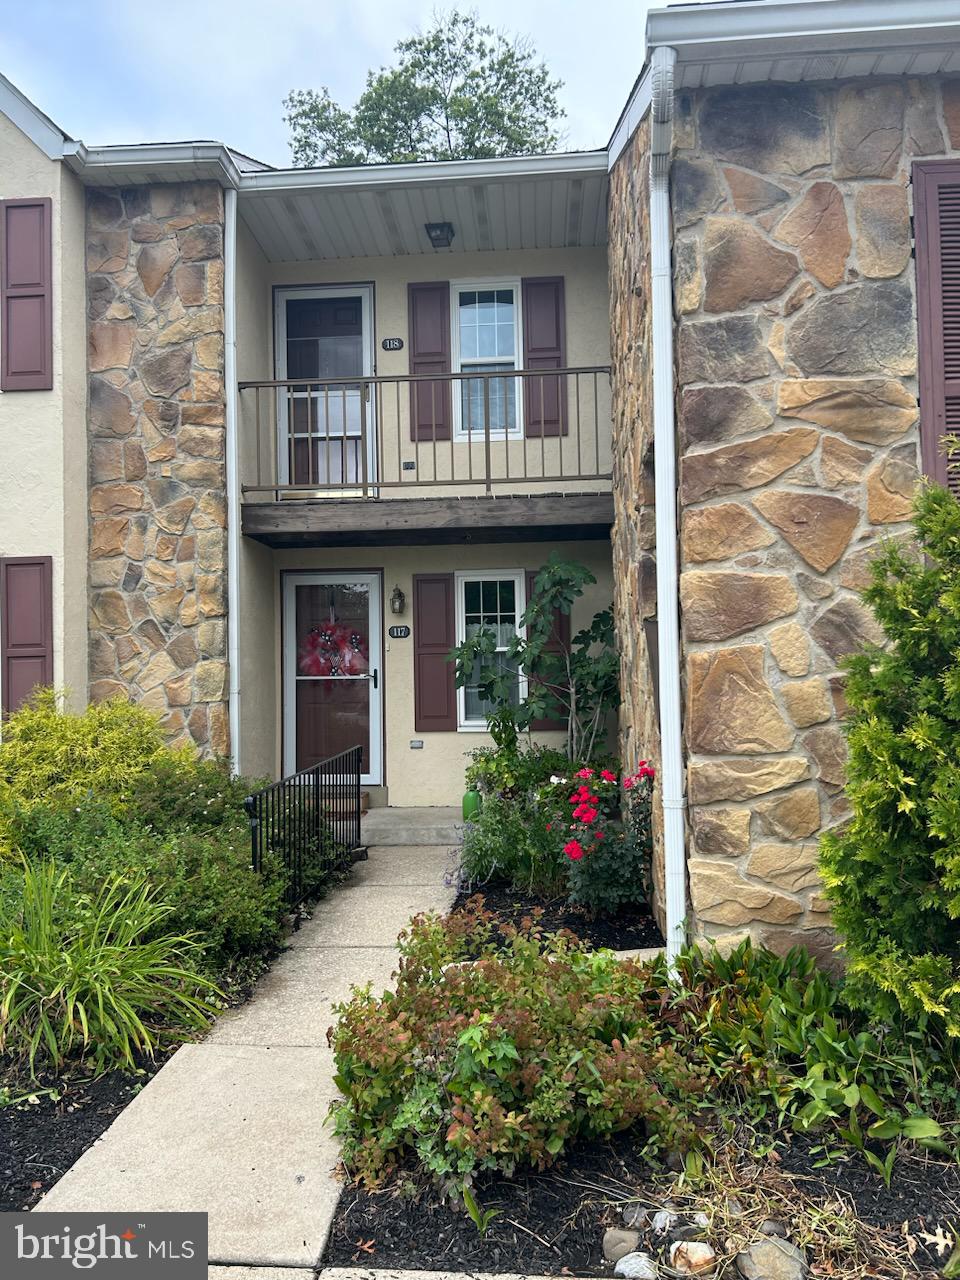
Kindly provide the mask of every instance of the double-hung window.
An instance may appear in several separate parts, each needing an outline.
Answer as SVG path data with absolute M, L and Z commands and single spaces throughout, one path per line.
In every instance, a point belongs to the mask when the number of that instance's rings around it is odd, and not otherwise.
M 460 644 L 483 630 L 490 630 L 496 638 L 495 664 L 503 671 L 508 670 L 506 653 L 509 643 L 520 631 L 520 620 L 525 608 L 524 575 L 522 571 L 495 571 L 491 572 L 460 572 L 456 574 L 457 592 L 457 640 Z M 486 729 L 486 713 L 493 708 L 482 698 L 476 682 L 479 678 L 479 663 L 472 681 L 459 690 L 458 722 L 461 729 Z M 524 681 L 521 673 L 515 672 L 512 677 L 513 684 L 512 701 L 516 704 L 524 694 Z
M 451 286 L 452 353 L 454 372 L 492 374 L 515 371 L 520 367 L 522 351 L 520 281 L 507 279 L 455 282 Z M 521 433 L 522 401 L 517 378 L 486 377 L 460 380 L 459 394 L 454 397 L 456 433 L 461 438 L 482 442 L 488 432 L 493 437 L 504 438 Z

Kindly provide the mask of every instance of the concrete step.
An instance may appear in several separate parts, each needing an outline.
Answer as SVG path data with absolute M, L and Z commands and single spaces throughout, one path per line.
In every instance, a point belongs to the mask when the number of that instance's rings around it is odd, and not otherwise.
M 456 847 L 462 842 L 462 816 L 460 810 L 452 807 L 414 808 L 387 807 L 371 809 L 363 818 L 361 828 L 362 842 L 368 846 L 411 845 Z

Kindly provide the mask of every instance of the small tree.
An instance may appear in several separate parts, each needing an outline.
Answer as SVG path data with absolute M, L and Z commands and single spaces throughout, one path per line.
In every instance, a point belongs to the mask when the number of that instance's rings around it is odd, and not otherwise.
M 335 103 L 327 88 L 294 90 L 284 99 L 285 121 L 291 128 L 291 148 L 295 165 L 357 165 L 380 162 L 482 158 L 545 152 L 559 145 L 555 126 L 564 114 L 556 97 L 562 82 L 552 78 L 527 39 L 507 36 L 479 23 L 476 13 L 453 12 L 436 16 L 430 29 L 396 44 L 397 66 L 368 73 L 366 87 L 352 111 Z
M 575 601 L 581 597 L 586 586 L 596 583 L 594 575 L 582 564 L 566 561 L 555 552 L 535 579 L 532 597 L 520 621 L 522 630 L 509 642 L 505 653 L 497 653 L 497 637 L 493 629 L 483 628 L 451 652 L 456 664 L 456 686 L 475 685 L 488 706 L 487 725 L 498 746 L 516 751 L 519 734 L 529 732 L 532 722 L 543 718 L 565 720 L 567 728 L 567 751 L 570 761 L 590 759 L 603 734 L 608 714 L 619 705 L 619 658 L 615 647 L 612 608 L 597 612 L 589 626 L 577 633 L 567 645 L 558 642 L 554 633 L 556 612 L 569 616 Z M 518 701 L 516 695 L 518 679 L 526 679 L 526 695 Z
M 953 1036 L 960 1035 L 960 632 L 960 504 L 942 487 L 922 487 L 914 503 L 919 555 L 889 544 L 874 561 L 872 583 L 863 594 L 891 642 L 886 650 L 871 647 L 847 660 L 849 700 L 847 790 L 853 813 L 848 825 L 821 838 L 821 868 L 837 926 L 845 939 L 851 997 L 886 1020 L 902 1013 L 924 1020 L 932 1015 Z

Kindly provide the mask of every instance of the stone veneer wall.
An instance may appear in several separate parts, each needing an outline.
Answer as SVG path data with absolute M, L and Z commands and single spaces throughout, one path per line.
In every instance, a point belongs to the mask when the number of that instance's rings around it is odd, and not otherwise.
M 609 206 L 609 269 L 613 387 L 613 456 L 615 519 L 612 535 L 614 607 L 621 658 L 620 746 L 625 769 L 633 769 L 642 757 L 659 766 L 659 741 L 653 671 L 644 628 L 656 615 L 656 584 L 652 436 L 652 368 L 650 360 L 650 301 L 648 121 L 643 121 L 611 172 Z M 659 803 L 654 804 L 654 908 L 663 926 L 663 855 Z
M 223 206 L 221 189 L 215 182 L 90 191 L 87 208 L 87 266 L 90 492 L 90 696 L 94 701 L 121 694 L 160 713 L 171 741 L 195 743 L 204 753 L 224 755 L 229 751 L 225 613 L 226 542 L 223 299 Z
M 825 952 L 832 939 L 815 865 L 818 831 L 845 818 L 841 657 L 880 634 L 856 596 L 881 538 L 908 536 L 911 494 L 918 475 L 916 320 L 910 222 L 910 162 L 960 149 L 960 96 L 956 86 L 904 80 L 826 85 L 769 85 L 706 90 L 680 96 L 673 182 L 682 505 L 681 596 L 685 662 L 691 900 L 697 927 L 708 935 L 748 927 L 776 948 L 800 940 Z

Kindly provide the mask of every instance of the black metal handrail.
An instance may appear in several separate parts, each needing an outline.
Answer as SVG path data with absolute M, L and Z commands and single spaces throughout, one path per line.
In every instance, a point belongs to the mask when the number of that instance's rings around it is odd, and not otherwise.
M 456 493 L 511 493 L 530 484 L 559 486 L 560 491 L 577 492 L 609 483 L 612 472 L 612 434 L 610 410 L 610 366 L 600 365 L 552 369 L 474 370 L 436 374 L 280 379 L 240 381 L 240 433 L 245 445 L 241 493 L 255 502 L 346 497 L 383 498 Z
M 293 907 L 318 893 L 337 872 L 366 855 L 361 843 L 361 787 L 362 749 L 359 745 L 267 786 L 247 797 L 244 803 L 250 824 L 252 868 L 261 873 L 274 860 L 279 860 L 285 873 L 287 903 Z

